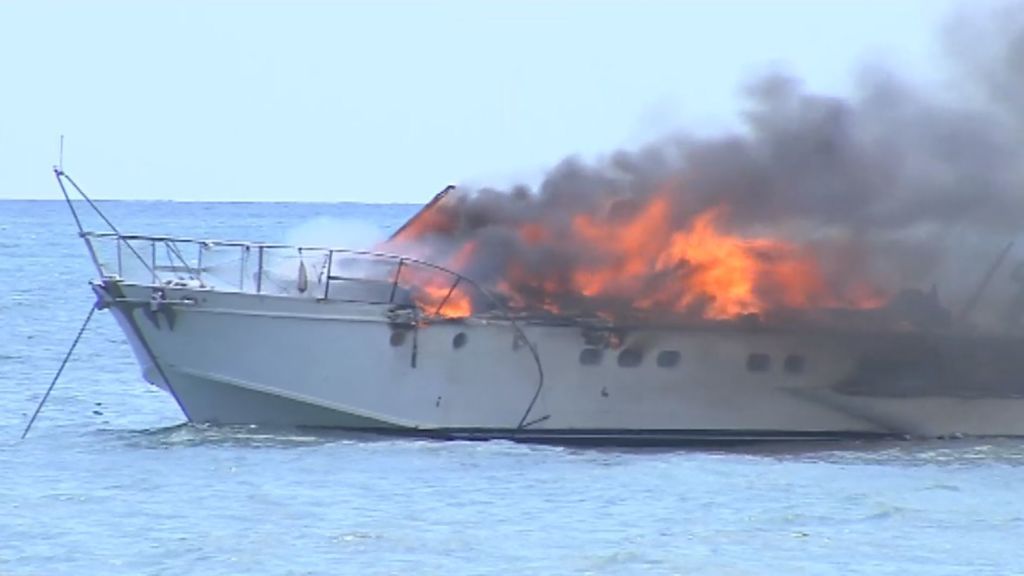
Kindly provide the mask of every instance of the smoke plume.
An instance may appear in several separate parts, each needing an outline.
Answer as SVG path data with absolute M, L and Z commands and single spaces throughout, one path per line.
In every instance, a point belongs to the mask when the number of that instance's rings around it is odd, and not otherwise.
M 537 188 L 459 190 L 425 212 L 385 247 L 450 266 L 503 296 L 511 307 L 558 313 L 605 313 L 613 318 L 639 312 L 709 318 L 800 309 L 877 310 L 917 301 L 939 303 L 952 317 L 964 312 L 1000 251 L 1024 227 L 1024 2 L 958 13 L 943 32 L 947 75 L 940 87 L 922 88 L 895 71 L 872 67 L 860 71 L 853 94 L 845 97 L 810 92 L 795 76 L 779 73 L 764 74 L 744 87 L 743 130 L 700 139 L 681 133 L 633 151 L 620 150 L 592 163 L 569 157 L 553 168 Z M 1012 252 L 978 299 L 987 311 L 970 310 L 973 323 L 1016 315 L 1009 309 L 1019 288 Z

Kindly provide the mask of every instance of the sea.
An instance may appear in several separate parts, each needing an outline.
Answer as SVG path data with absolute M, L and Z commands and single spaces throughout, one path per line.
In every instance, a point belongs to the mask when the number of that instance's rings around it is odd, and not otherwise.
M 477 574 L 939 575 L 1024 574 L 1024 440 L 897 441 L 717 449 L 587 449 L 516 444 L 503 441 L 464 442 L 366 437 L 249 427 L 190 426 L 169 396 L 144 382 L 124 337 L 107 312 L 96 313 L 26 440 L 19 439 L 94 301 L 87 282 L 95 275 L 66 206 L 58 201 L 0 201 L 0 575 L 196 575 Z M 98 205 L 122 231 L 223 239 L 367 242 L 396 228 L 416 206 L 354 204 L 105 202 Z

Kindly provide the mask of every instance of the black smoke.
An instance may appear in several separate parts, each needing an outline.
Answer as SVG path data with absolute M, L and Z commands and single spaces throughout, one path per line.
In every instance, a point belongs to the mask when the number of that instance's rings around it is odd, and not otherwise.
M 971 314 L 960 315 L 1004 246 L 1024 229 L 1024 2 L 959 10 L 939 35 L 947 53 L 944 80 L 924 86 L 877 63 L 858 71 L 852 95 L 821 94 L 808 90 L 799 78 L 780 72 L 763 75 L 743 86 L 746 105 L 741 112 L 743 130 L 698 138 L 681 133 L 635 150 L 620 150 L 592 163 L 571 156 L 554 167 L 537 188 L 461 190 L 432 209 L 445 225 L 426 235 L 398 237 L 391 247 L 444 262 L 469 240 L 478 244 L 472 258 L 459 263 L 460 271 L 492 287 L 507 276 L 510 265 L 554 286 L 569 284 L 568 272 L 582 263 L 600 261 L 605 255 L 570 234 L 574 217 L 584 214 L 611 227 L 630 218 L 656 193 L 672 198 L 672 226 L 685 229 L 695 215 L 713 206 L 728 205 L 726 225 L 736 233 L 778 235 L 814 252 L 830 286 L 839 291 L 847 284 L 868 281 L 895 300 L 906 299 L 907 290 L 940 300 L 948 312 L 965 323 L 1016 326 L 1014 300 L 1021 287 L 1013 273 L 1019 254 L 1010 252 Z M 541 242 L 526 242 L 518 231 L 526 223 L 536 223 L 550 233 Z M 515 287 L 529 305 L 539 305 L 528 284 Z

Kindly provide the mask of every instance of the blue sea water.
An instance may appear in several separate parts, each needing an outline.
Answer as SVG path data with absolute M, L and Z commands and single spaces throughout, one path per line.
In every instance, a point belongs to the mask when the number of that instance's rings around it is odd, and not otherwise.
M 87 284 L 94 272 L 65 207 L 59 202 L 0 201 L 0 575 L 360 574 L 1020 574 L 1024 572 L 1024 444 L 1018 440 L 867 443 L 780 447 L 730 451 L 574 449 L 495 442 L 452 442 L 317 435 L 246 428 L 210 428 L 187 426 L 170 397 L 143 382 L 124 338 L 107 313 L 95 318 L 29 438 L 17 440 L 93 300 Z M 103 202 L 103 209 L 126 231 L 282 242 L 311 224 L 385 230 L 395 228 L 415 207 L 347 204 L 209 204 L 153 202 Z

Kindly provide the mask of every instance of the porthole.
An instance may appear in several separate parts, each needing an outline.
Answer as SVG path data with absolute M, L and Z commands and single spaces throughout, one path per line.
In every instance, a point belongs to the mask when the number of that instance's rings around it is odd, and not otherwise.
M 627 348 L 621 351 L 618 356 L 617 362 L 620 367 L 635 367 L 640 365 L 643 358 L 642 352 L 636 349 Z
M 784 362 L 784 370 L 789 373 L 798 374 L 803 373 L 805 368 L 805 359 L 802 355 L 790 354 L 785 357 Z
M 603 351 L 598 348 L 585 348 L 581 350 L 579 357 L 579 363 L 582 365 L 587 365 L 591 366 L 600 364 L 603 356 Z
M 675 366 L 679 363 L 681 356 L 680 352 L 673 350 L 663 350 L 656 356 L 656 365 L 663 368 L 670 368 Z
M 396 330 L 391 332 L 389 340 L 391 347 L 399 347 L 403 345 L 406 339 L 406 330 Z
M 769 370 L 771 362 L 770 356 L 768 354 L 760 353 L 752 353 L 747 356 L 746 366 L 747 370 L 753 372 L 764 372 Z
M 452 341 L 452 345 L 454 349 L 460 349 L 466 345 L 468 339 L 467 335 L 463 332 L 459 332 L 454 336 Z

